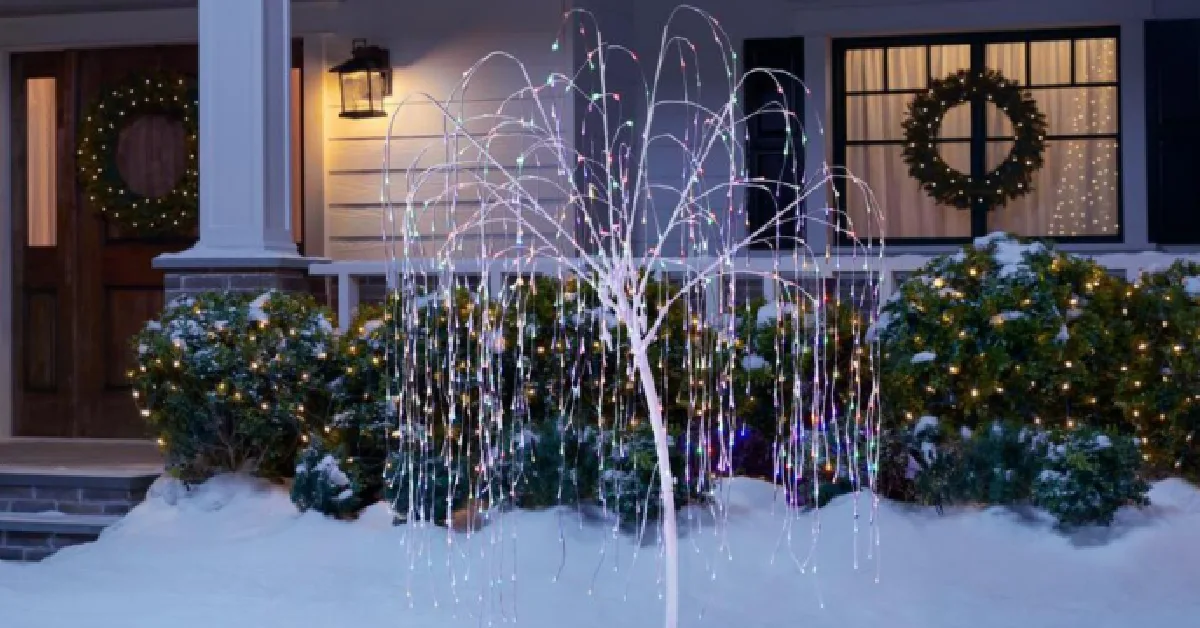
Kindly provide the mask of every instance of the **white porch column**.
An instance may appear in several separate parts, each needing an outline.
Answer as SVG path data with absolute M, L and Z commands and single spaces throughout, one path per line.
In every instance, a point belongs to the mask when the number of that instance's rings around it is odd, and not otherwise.
M 171 271 L 233 269 L 305 268 L 307 264 L 299 255 L 291 237 L 290 128 L 289 114 L 291 33 L 289 0 L 198 0 L 199 53 L 199 242 L 190 250 L 157 258 L 154 266 Z M 171 286 L 168 278 L 168 290 L 187 286 Z

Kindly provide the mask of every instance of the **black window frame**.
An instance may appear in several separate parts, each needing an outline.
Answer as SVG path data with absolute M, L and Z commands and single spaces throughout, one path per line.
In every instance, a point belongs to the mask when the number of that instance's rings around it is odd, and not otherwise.
M 1117 166 L 1116 199 L 1116 233 L 1103 235 L 1069 236 L 1038 235 L 1030 237 L 1073 244 L 1122 243 L 1125 236 L 1122 95 L 1120 26 L 1100 26 L 1018 31 L 1002 31 L 873 37 L 835 39 L 832 43 L 831 84 L 832 112 L 832 155 L 834 164 L 845 166 L 848 145 L 896 145 L 897 140 L 847 140 L 847 98 L 852 95 L 920 93 L 925 89 L 887 89 L 887 48 L 926 47 L 926 81 L 937 80 L 931 75 L 929 46 L 970 45 L 971 70 L 977 72 L 985 68 L 987 44 L 1025 44 L 1025 79 L 1022 84 L 1027 85 L 1032 74 L 1031 43 L 1050 41 L 1071 41 L 1071 74 L 1069 83 L 1033 85 L 1030 89 L 1066 89 L 1088 87 L 1113 87 L 1116 91 L 1116 132 L 1110 134 L 1058 135 L 1046 134 L 1047 141 L 1081 139 L 1113 139 L 1116 143 L 1115 158 Z M 1117 59 L 1116 76 L 1114 81 L 1079 82 L 1076 71 L 1077 40 L 1114 39 Z M 883 90 L 846 91 L 846 57 L 851 50 L 882 49 L 884 53 L 883 66 Z M 988 233 L 988 208 L 985 203 L 976 202 L 971 209 L 971 235 L 967 237 L 917 237 L 893 238 L 883 234 L 886 241 L 894 245 L 962 245 Z M 988 137 L 984 102 L 971 103 L 971 151 L 972 173 L 980 178 L 986 169 L 986 152 L 988 140 L 1003 139 Z M 843 246 L 854 244 L 845 232 L 845 215 L 839 212 L 839 226 L 836 245 Z M 838 178 L 833 184 L 842 200 L 846 198 L 846 179 Z

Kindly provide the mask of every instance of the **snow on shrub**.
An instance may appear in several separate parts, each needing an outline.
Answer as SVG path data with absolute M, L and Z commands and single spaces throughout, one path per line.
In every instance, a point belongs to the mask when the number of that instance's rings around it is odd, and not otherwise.
M 1062 528 L 1093 524 L 1110 525 L 1119 507 L 1127 505 L 1147 506 L 1149 486 L 1139 475 L 1141 456 L 1131 437 L 1087 428 L 1053 434 L 1045 445 L 1042 467 L 1032 486 L 1032 502 L 1054 515 Z
M 1025 242 L 1002 233 L 979 239 L 959 253 L 935 259 L 903 285 L 895 297 L 883 307 L 882 323 L 875 330 L 882 342 L 885 431 L 893 443 L 903 443 L 905 456 L 888 459 L 905 465 L 912 495 L 922 502 L 938 504 L 963 503 L 1006 504 L 1035 502 L 1035 480 L 1040 477 L 1040 495 L 1044 497 L 1057 468 L 1041 446 L 1045 433 L 1083 434 L 1099 429 L 1132 446 L 1133 438 L 1165 433 L 1147 418 L 1152 406 L 1171 396 L 1181 407 L 1194 393 L 1196 382 L 1181 383 L 1176 372 L 1196 373 L 1187 351 L 1159 338 L 1168 330 L 1194 338 L 1196 312 L 1180 270 L 1171 281 L 1171 297 L 1149 296 L 1091 261 L 1057 252 L 1039 242 Z M 1079 490 L 1081 503 L 1094 503 L 1077 472 L 1050 509 L 1068 526 L 1081 517 L 1065 505 L 1070 491 Z M 1124 487 L 1137 481 L 1140 455 L 1134 455 L 1120 477 Z M 1086 516 L 1103 522 L 1103 505 Z M 1179 311 L 1163 311 L 1172 298 Z M 1127 495 L 1117 501 L 1139 503 Z M 1170 436 L 1178 443 L 1182 429 Z
M 352 480 L 341 468 L 337 459 L 319 443 L 311 445 L 300 454 L 291 491 L 291 500 L 301 511 L 314 510 L 329 515 L 342 516 L 354 513 L 360 506 Z
M 876 331 L 882 341 L 884 389 L 889 428 L 897 429 L 921 416 L 937 416 L 955 428 L 986 429 L 997 417 L 1047 429 L 1082 422 L 1100 426 L 1129 427 L 1116 397 L 1122 358 L 1128 354 L 1131 329 L 1127 311 L 1130 301 L 1127 284 L 1089 260 L 1060 253 L 1039 242 L 1025 242 L 1003 234 L 992 234 L 957 253 L 935 259 L 909 279 L 885 307 Z
M 291 477 L 305 422 L 327 407 L 325 386 L 335 337 L 329 316 L 307 296 L 271 292 L 258 295 L 218 293 L 203 294 L 174 300 L 132 340 L 138 365 L 129 375 L 140 411 L 165 452 L 169 472 L 188 480 L 199 480 L 224 471 L 252 471 L 267 478 Z

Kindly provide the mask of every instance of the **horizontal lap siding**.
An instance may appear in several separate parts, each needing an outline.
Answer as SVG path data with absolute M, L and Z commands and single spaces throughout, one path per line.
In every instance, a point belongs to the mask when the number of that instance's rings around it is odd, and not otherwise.
M 493 254 L 543 241 L 527 233 L 518 236 L 517 216 L 535 225 L 557 245 L 564 241 L 554 234 L 573 233 L 575 217 L 566 210 L 574 159 L 573 148 L 556 146 L 552 139 L 563 135 L 571 142 L 572 114 L 567 93 L 543 87 L 550 72 L 569 69 L 569 51 L 552 52 L 544 33 L 529 33 L 516 29 L 509 32 L 456 33 L 421 41 L 406 40 L 393 47 L 394 95 L 386 103 L 391 117 L 361 120 L 340 119 L 337 82 L 333 76 L 325 95 L 325 191 L 327 255 L 333 259 L 380 260 L 399 253 L 398 246 L 389 243 L 384 234 L 397 230 L 408 202 L 412 202 L 416 245 L 412 254 L 433 255 L 442 250 L 448 234 L 487 211 L 487 226 L 467 230 L 451 253 L 456 257 L 475 257 L 486 249 Z M 528 79 L 513 61 L 496 56 L 474 75 L 465 92 L 458 91 L 465 70 L 493 50 L 507 50 L 524 62 Z M 405 46 L 421 51 L 406 60 Z M 536 94 L 527 89 L 530 82 L 539 89 Z

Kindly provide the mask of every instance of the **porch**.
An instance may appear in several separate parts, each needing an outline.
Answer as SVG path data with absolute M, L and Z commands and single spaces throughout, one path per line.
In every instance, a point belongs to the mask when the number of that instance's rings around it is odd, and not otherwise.
M 67 342 L 132 333 L 167 297 L 197 290 L 321 289 L 308 279 L 324 280 L 343 326 L 361 301 L 378 299 L 388 284 L 386 243 L 380 235 L 384 139 L 389 141 L 393 185 L 428 162 L 408 163 L 443 137 L 447 121 L 429 105 L 399 120 L 341 118 L 337 81 L 327 69 L 347 56 L 351 40 L 362 36 L 391 50 L 395 94 L 384 104 L 392 111 L 403 93 L 422 91 L 444 97 L 460 80 L 462 70 L 491 50 L 509 50 L 540 72 L 574 67 L 582 44 L 569 38 L 552 54 L 550 45 L 565 6 L 593 10 L 612 39 L 653 53 L 671 1 L 625 2 L 522 0 L 520 12 L 464 0 L 419 9 L 378 0 L 347 3 L 321 0 L 139 0 L 135 2 L 56 2 L 53 16 L 33 0 L 0 0 L 1 74 L 12 75 L 15 57 L 30 51 L 83 50 L 170 44 L 193 47 L 203 121 L 199 128 L 199 226 L 194 239 L 164 255 L 138 256 L 136 278 L 85 286 L 88 300 L 62 301 L 109 322 L 65 330 L 25 325 L 56 305 L 49 284 L 31 284 L 9 260 L 41 256 L 26 240 L 20 203 L 0 204 L 1 218 L 15 229 L 0 231 L 0 286 L 22 295 L 0 301 L 0 346 L 15 347 L 0 354 L 0 439 L 19 433 L 21 412 L 43 422 L 67 415 L 77 424 L 53 430 L 58 437 L 95 436 L 116 422 L 106 413 L 120 404 L 122 436 L 141 425 L 120 383 L 123 341 L 76 352 Z M 1152 47 L 1145 34 L 1148 21 L 1200 17 L 1189 0 L 1073 0 L 1059 3 L 938 0 L 914 9 L 881 0 L 865 0 L 850 8 L 829 0 L 794 2 L 756 0 L 735 15 L 715 0 L 694 3 L 715 13 L 737 48 L 750 41 L 790 41 L 786 59 L 811 88 L 803 114 L 806 127 L 831 129 L 808 137 L 814 164 L 858 143 L 874 150 L 877 138 L 838 137 L 835 112 L 838 100 L 899 100 L 873 89 L 839 89 L 838 40 L 894 36 L 897 32 L 947 34 L 1000 30 L 1065 29 L 1101 24 L 1115 31 L 1120 47 L 1117 85 L 1087 89 L 1116 89 L 1121 153 L 1104 160 L 1102 170 L 1121 173 L 1115 187 L 1121 203 L 1105 207 L 1119 238 L 1065 245 L 1066 250 L 1096 256 L 1103 265 L 1126 277 L 1179 256 L 1155 251 L 1186 230 L 1154 224 L 1151 195 L 1160 189 L 1145 128 L 1153 117 L 1144 98 L 1152 80 L 1145 70 Z M 907 273 L 954 244 L 889 244 L 887 259 L 834 257 L 800 269 L 784 259 L 782 271 L 829 279 L 842 274 L 880 273 L 884 298 Z M 37 413 L 19 400 L 84 384 L 89 386 L 91 409 Z M 530 271 L 528 264 L 463 258 L 454 271 L 468 280 L 499 286 L 507 274 Z M 479 82 L 465 104 L 469 114 L 489 111 L 522 86 L 512 75 Z M 921 193 L 903 199 L 915 225 L 963 223 L 963 215 L 940 223 Z M 9 147 L 0 164 L 0 192 L 20 189 L 19 152 Z M 55 356 L 21 356 L 21 337 L 41 338 L 24 346 L 59 346 Z M 865 58 L 899 43 L 862 41 L 851 52 Z M 76 268 L 96 267 L 103 249 L 89 248 L 73 258 Z M 807 245 L 820 252 L 833 243 L 829 231 L 812 229 Z M 744 294 L 770 297 L 771 282 L 749 279 Z M 699 260 L 660 259 L 655 269 L 671 273 Z M 580 114 L 580 104 L 558 100 L 566 127 Z M 830 204 L 830 191 L 820 190 L 809 199 L 814 212 Z M 1041 49 L 1083 40 L 1070 33 L 1041 43 Z M 11 92 L 0 112 L 8 123 L 16 103 Z M 1178 196 L 1156 200 L 1183 216 Z M 285 106 L 294 85 L 303 87 L 298 106 Z M 746 268 L 763 272 L 771 262 L 750 260 Z M 82 217 L 84 202 L 59 206 Z M 517 153 L 504 147 L 505 166 L 513 166 Z M 1162 124 L 1162 134 L 1179 137 L 1178 126 Z M 553 262 L 541 262 L 540 272 L 556 273 Z M 62 127 L 59 136 L 73 136 L 76 129 Z M 434 203 L 433 212 L 454 209 Z

